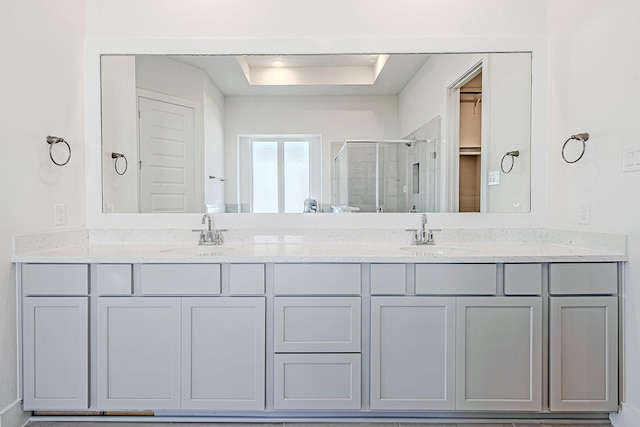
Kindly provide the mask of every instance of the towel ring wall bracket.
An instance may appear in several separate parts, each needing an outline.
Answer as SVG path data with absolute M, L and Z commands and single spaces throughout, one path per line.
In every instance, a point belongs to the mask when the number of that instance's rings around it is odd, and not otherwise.
M 507 174 L 511 172 L 514 166 L 515 161 L 514 158 L 519 156 L 520 152 L 517 150 L 514 151 L 510 151 L 508 152 L 502 157 L 500 166 L 503 173 Z M 509 156 L 511 159 L 511 163 L 508 169 L 509 170 L 505 170 L 504 163 L 505 158 Z
M 589 133 L 581 133 L 570 136 L 563 144 L 561 154 L 563 159 L 566 163 L 571 164 L 578 162 L 584 155 L 586 150 L 586 141 L 589 140 Z M 576 140 L 582 142 L 582 149 L 580 155 L 574 160 L 569 160 L 566 158 L 565 151 L 567 145 L 571 140 Z
M 71 147 L 67 141 L 60 137 L 51 136 L 47 136 L 46 141 L 49 145 L 49 156 L 51 160 L 55 165 L 59 166 L 63 166 L 67 164 L 70 160 L 71 156 Z M 68 150 L 68 154 L 66 160 L 62 162 L 58 162 L 54 159 L 53 154 L 53 146 L 61 142 L 65 144 Z
M 121 176 L 125 174 L 128 168 L 128 163 L 127 159 L 125 155 L 121 153 L 112 152 L 111 154 L 111 158 L 115 160 L 114 165 L 115 170 L 117 174 Z M 124 161 L 124 169 L 121 173 L 118 168 L 118 161 L 121 157 Z

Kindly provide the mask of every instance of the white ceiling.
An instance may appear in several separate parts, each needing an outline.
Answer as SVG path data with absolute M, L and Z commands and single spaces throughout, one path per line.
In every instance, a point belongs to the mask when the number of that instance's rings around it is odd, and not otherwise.
M 429 58 L 430 54 L 394 54 L 390 56 L 373 84 L 322 84 L 250 85 L 241 66 L 237 56 L 227 55 L 171 56 L 169 57 L 198 67 L 204 70 L 212 81 L 225 96 L 292 96 L 333 95 L 398 95 Z M 330 73 L 343 67 L 361 68 L 370 67 L 373 75 L 377 55 L 286 55 L 280 56 L 252 55 L 243 57 L 250 69 L 261 69 L 270 68 L 275 58 L 284 60 L 284 69 L 297 73 L 304 73 L 305 69 L 319 71 L 326 70 L 325 80 L 331 78 Z

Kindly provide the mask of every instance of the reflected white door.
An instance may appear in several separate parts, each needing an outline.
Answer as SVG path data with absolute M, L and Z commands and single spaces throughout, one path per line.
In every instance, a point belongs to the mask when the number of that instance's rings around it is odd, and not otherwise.
M 194 146 L 194 108 L 144 97 L 139 97 L 139 110 L 140 190 L 140 212 L 195 212 Z

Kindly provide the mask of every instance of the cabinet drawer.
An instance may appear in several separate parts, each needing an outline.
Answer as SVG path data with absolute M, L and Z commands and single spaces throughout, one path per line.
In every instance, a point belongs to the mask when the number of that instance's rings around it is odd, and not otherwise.
M 361 325 L 360 315 L 361 311 L 361 302 L 359 297 L 277 297 L 275 301 L 275 352 L 360 352 Z
M 505 264 L 504 269 L 504 279 L 505 295 L 538 295 L 542 294 L 542 264 Z
M 141 291 L 143 295 L 209 295 L 220 294 L 221 291 L 220 264 L 144 264 L 140 266 L 141 270 Z
M 361 264 L 276 264 L 274 267 L 275 293 L 282 295 L 359 295 L 361 291 Z
M 592 294 L 593 295 L 601 294 L 605 295 L 610 294 L 617 294 L 618 285 L 617 282 L 617 263 L 560 263 L 558 264 L 550 264 L 550 294 L 557 295 Z
M 97 293 L 100 295 L 132 295 L 132 266 L 129 264 L 99 264 L 94 266 L 96 275 Z
M 406 292 L 406 266 L 403 264 L 371 264 L 370 277 L 371 275 L 371 295 L 404 295 Z
M 265 268 L 264 264 L 230 264 L 230 295 L 261 295 L 265 293 Z
M 82 264 L 24 264 L 22 267 L 22 283 L 23 295 L 88 295 L 89 291 L 89 284 L 88 265 Z
M 275 354 L 274 409 L 361 409 L 361 363 L 360 354 Z
M 416 294 L 421 295 L 495 295 L 497 289 L 496 268 L 496 264 L 417 264 L 415 273 L 416 289 Z

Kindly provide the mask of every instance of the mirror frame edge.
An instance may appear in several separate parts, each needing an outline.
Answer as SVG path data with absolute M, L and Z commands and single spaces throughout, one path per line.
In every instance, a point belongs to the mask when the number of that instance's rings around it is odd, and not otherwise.
M 345 54 L 378 52 L 399 53 L 475 53 L 498 52 L 530 52 L 532 57 L 531 128 L 531 156 L 530 175 L 531 184 L 530 196 L 531 208 L 529 212 L 507 213 L 429 213 L 430 218 L 437 217 L 437 226 L 460 227 L 542 227 L 546 225 L 547 213 L 546 189 L 548 180 L 547 113 L 547 36 L 509 37 L 346 38 L 308 39 L 113 39 L 87 39 L 85 47 L 85 104 L 86 228 L 191 228 L 200 221 L 201 213 L 185 214 L 115 214 L 102 212 L 102 191 L 100 89 L 100 56 L 107 54 L 239 54 L 272 54 L 276 50 L 281 54 Z M 318 228 L 362 228 L 364 218 L 368 228 L 394 229 L 407 227 L 418 222 L 420 215 L 415 213 L 338 215 L 334 214 L 263 214 L 259 215 L 226 213 L 216 217 L 218 227 L 240 229 L 265 228 L 284 229 L 313 227 Z

